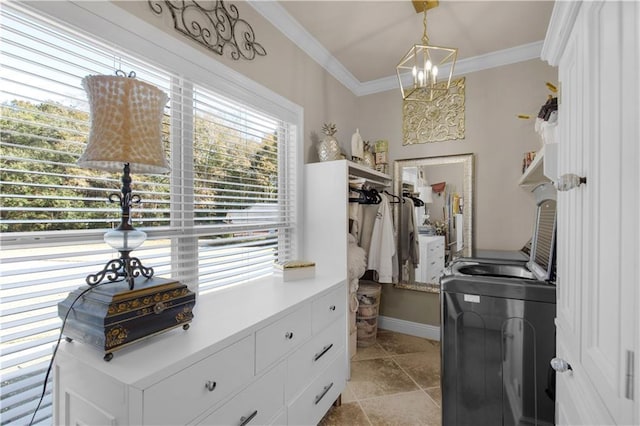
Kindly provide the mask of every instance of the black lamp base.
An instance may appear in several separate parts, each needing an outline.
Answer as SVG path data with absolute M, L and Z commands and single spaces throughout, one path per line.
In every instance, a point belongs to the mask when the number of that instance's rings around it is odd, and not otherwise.
M 143 339 L 178 327 L 189 328 L 189 324 L 193 319 L 193 309 L 195 305 L 195 294 L 178 281 L 159 278 L 146 279 L 138 276 L 135 280 L 135 290 L 131 290 L 127 281 L 108 283 L 94 288 L 82 296 L 78 297 L 87 287 L 81 287 L 73 292 L 63 301 L 58 304 L 58 314 L 63 319 L 71 308 L 62 332 L 69 340 L 76 340 L 93 346 L 105 352 L 104 359 L 108 362 L 113 356 L 113 352 Z
M 102 270 L 95 274 L 91 274 L 86 277 L 86 283 L 91 286 L 97 285 L 105 279 L 111 282 L 123 281 L 127 283 L 130 290 L 133 290 L 135 283 L 135 278 L 141 276 L 148 279 L 153 278 L 154 270 L 150 267 L 145 267 L 139 259 L 135 257 L 130 257 L 128 251 L 120 251 L 120 258 L 109 260 Z

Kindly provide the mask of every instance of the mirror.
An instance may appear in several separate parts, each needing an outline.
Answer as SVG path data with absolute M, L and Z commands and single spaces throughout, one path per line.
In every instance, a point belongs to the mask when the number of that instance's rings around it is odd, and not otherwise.
M 394 204 L 394 221 L 397 231 L 396 244 L 399 266 L 399 281 L 396 287 L 431 292 L 439 292 L 439 279 L 446 264 L 455 257 L 471 256 L 473 244 L 472 222 L 473 200 L 473 154 L 458 155 L 401 160 L 394 161 L 394 193 L 403 196 L 403 203 Z M 412 236 L 416 228 L 418 232 L 417 244 Z

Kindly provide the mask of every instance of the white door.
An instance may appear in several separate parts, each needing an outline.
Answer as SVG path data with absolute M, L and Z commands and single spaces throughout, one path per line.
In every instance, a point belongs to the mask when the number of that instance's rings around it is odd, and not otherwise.
M 632 371 L 638 371 L 639 295 L 639 197 L 639 103 L 640 5 L 635 2 L 596 1 L 578 5 L 578 14 L 558 65 L 561 88 L 559 114 L 560 142 L 558 171 L 560 175 L 570 173 L 587 176 L 587 183 L 576 189 L 558 194 L 557 356 L 571 364 L 571 369 L 557 375 L 557 423 L 562 424 L 638 424 L 640 417 L 633 393 L 639 379 Z

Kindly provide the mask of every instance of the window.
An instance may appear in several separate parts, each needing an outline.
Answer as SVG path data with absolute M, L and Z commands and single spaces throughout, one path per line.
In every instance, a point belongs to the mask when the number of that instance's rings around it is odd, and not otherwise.
M 267 105 L 283 102 L 263 95 L 230 96 L 228 82 L 219 88 L 205 83 L 222 81 L 219 74 L 207 75 L 189 68 L 190 61 L 163 63 L 164 51 L 146 55 L 126 51 L 129 42 L 114 45 L 48 20 L 14 4 L 3 4 L 1 14 L 2 84 L 0 90 L 0 239 L 1 309 L 0 318 L 1 409 L 0 424 L 24 424 L 29 421 L 40 396 L 43 380 L 60 327 L 56 304 L 117 254 L 101 240 L 106 230 L 119 224 L 119 206 L 107 203 L 108 194 L 120 191 L 120 175 L 76 167 L 75 163 L 83 150 L 88 130 L 88 106 L 80 81 L 87 74 L 112 74 L 117 69 L 136 72 L 136 77 L 159 87 L 170 95 L 163 124 L 166 153 L 172 169 L 168 175 L 133 175 L 132 190 L 142 198 L 142 205 L 132 208 L 134 226 L 149 234 L 146 243 L 134 253 L 146 265 L 154 268 L 156 276 L 177 278 L 202 293 L 271 274 L 273 260 L 292 258 L 296 253 L 298 203 L 296 181 L 300 163 L 296 142 L 300 125 L 299 110 L 288 114 Z M 34 423 L 50 424 L 52 384 Z M 126 34 L 135 46 L 145 42 L 134 34 Z M 123 38 L 121 26 L 111 28 Z

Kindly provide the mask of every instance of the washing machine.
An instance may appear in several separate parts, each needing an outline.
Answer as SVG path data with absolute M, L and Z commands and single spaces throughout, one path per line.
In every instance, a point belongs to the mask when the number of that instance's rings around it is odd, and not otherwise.
M 448 274 L 441 279 L 441 335 L 442 425 L 554 425 L 555 376 L 548 363 L 555 355 L 555 328 L 554 321 L 556 309 L 555 268 L 555 234 L 556 214 L 555 189 L 548 185 L 537 190 L 536 218 L 529 259 L 502 259 L 488 256 L 460 259 L 453 263 Z

